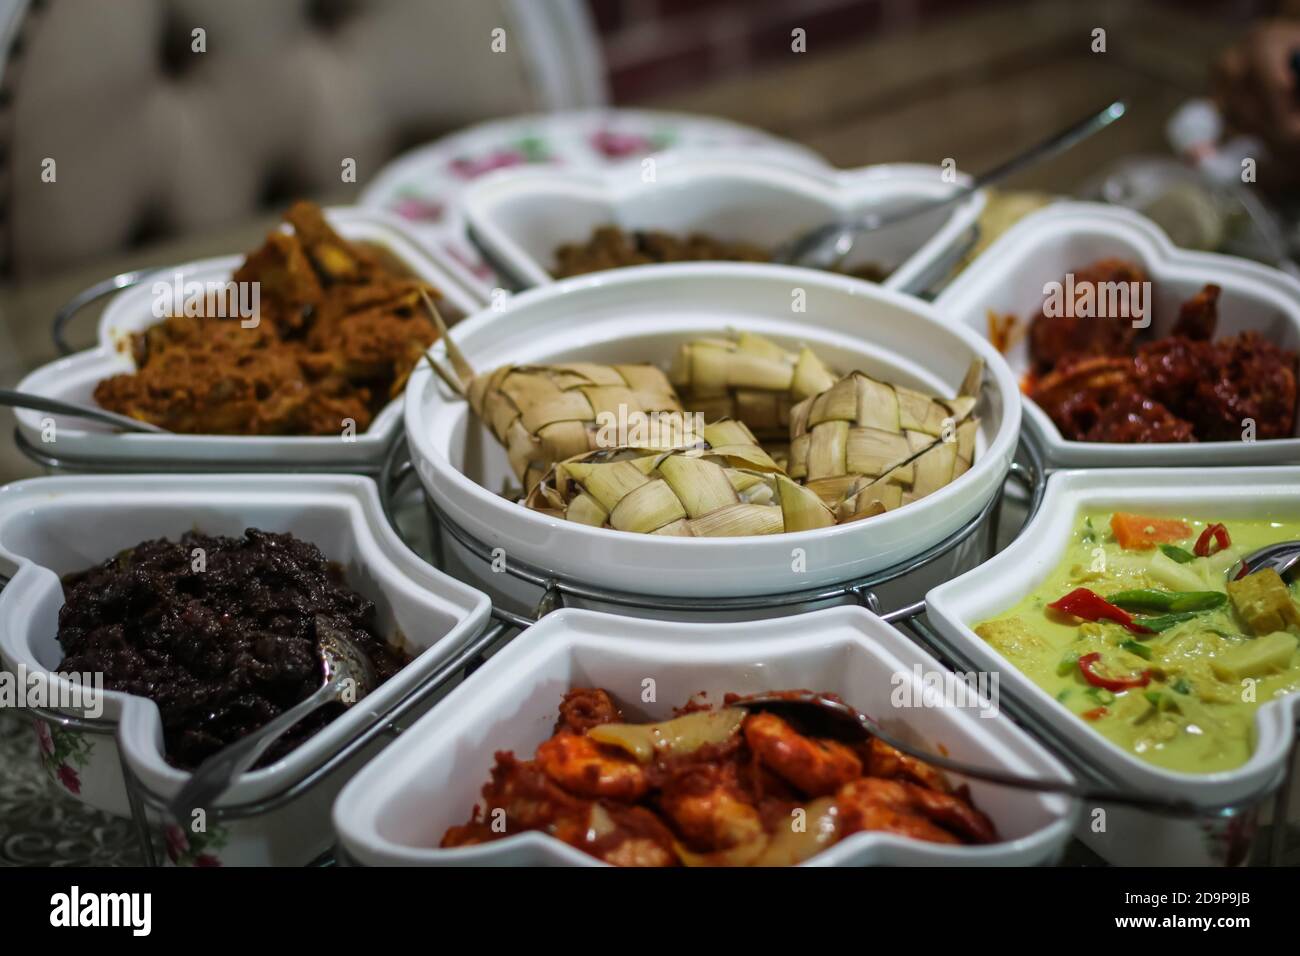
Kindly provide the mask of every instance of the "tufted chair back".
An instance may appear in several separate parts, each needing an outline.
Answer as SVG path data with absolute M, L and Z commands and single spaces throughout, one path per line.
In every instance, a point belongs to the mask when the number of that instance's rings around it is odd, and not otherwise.
M 7 47 L 0 90 L 0 263 L 12 277 L 27 278 L 77 265 L 152 240 L 227 226 L 301 195 L 348 202 L 388 158 L 404 148 L 483 118 L 539 109 L 598 105 L 603 99 L 595 42 L 578 0 L 0 0 L 0 39 Z M 493 30 L 504 29 L 505 51 L 492 51 Z M 343 181 L 344 161 L 355 161 L 356 183 Z M 195 30 L 202 30 L 203 52 L 196 52 Z

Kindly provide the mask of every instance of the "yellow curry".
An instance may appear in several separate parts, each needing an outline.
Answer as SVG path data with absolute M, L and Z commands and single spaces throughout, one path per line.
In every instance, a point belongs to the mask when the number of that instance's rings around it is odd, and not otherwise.
M 1237 568 L 1242 557 L 1266 545 L 1300 539 L 1300 521 L 1227 521 L 1157 518 L 1127 513 L 1092 512 L 1081 515 L 1062 563 L 1036 591 L 1004 614 L 978 625 L 975 632 L 1063 705 L 1111 741 L 1151 763 L 1170 770 L 1197 773 L 1227 770 L 1242 765 L 1252 753 L 1255 709 L 1267 702 L 1300 689 L 1300 613 L 1295 587 L 1270 569 Z

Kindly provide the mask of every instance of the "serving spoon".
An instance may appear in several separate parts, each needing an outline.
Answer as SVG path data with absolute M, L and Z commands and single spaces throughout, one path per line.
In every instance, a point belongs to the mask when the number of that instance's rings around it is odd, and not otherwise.
M 774 262 L 789 264 L 801 264 L 815 253 L 822 253 L 811 265 L 833 269 L 851 253 L 855 240 L 862 234 L 909 220 L 959 203 L 975 193 L 1041 161 L 1062 153 L 1114 123 L 1126 113 L 1128 105 L 1122 100 L 1116 100 L 1101 110 L 1037 143 L 996 167 L 974 178 L 968 186 L 956 190 L 945 197 L 882 213 L 866 212 L 851 220 L 824 224 L 798 236 L 779 247 L 773 257 Z
M 169 805 L 173 816 L 183 824 L 188 823 L 193 809 L 207 807 L 230 787 L 234 779 L 253 765 L 272 743 L 310 714 L 325 704 L 337 702 L 352 706 L 377 686 L 377 678 L 371 660 L 350 638 L 321 615 L 316 616 L 315 625 L 325 676 L 323 685 L 311 695 L 253 732 L 209 757 L 197 768 Z
M 76 417 L 108 424 L 126 431 L 157 434 L 171 434 L 168 430 L 146 422 L 100 408 L 10 389 L 0 389 L 0 405 L 18 408 L 24 408 L 72 417 Z
M 1094 787 L 1068 780 L 1036 778 L 966 763 L 905 742 L 886 731 L 874 720 L 843 703 L 813 692 L 801 691 L 788 694 L 757 695 L 732 701 L 727 705 L 755 712 L 769 712 L 791 720 L 805 733 L 850 742 L 863 742 L 875 737 L 897 750 L 937 768 L 996 785 L 1038 792 L 1057 793 L 1087 802 L 1101 802 L 1130 806 L 1176 816 L 1196 816 L 1214 809 L 1179 800 L 1171 800 Z
M 1225 572 L 1227 580 L 1235 581 L 1243 572 L 1252 573 L 1268 568 L 1275 570 L 1282 579 L 1286 580 L 1290 574 L 1300 568 L 1300 541 L 1287 541 L 1266 546 L 1244 557 Z

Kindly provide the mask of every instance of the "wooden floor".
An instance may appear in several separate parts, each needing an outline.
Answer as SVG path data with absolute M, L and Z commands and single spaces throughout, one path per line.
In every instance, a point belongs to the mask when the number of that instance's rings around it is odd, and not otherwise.
M 1131 113 L 1119 124 L 1068 154 L 1018 176 L 1010 186 L 1067 193 L 1109 162 L 1130 153 L 1167 152 L 1163 126 L 1173 109 L 1190 97 L 1204 93 L 1208 63 L 1238 29 L 1167 3 L 1033 0 L 985 8 L 969 14 L 954 13 L 912 31 L 898 32 L 819 54 L 811 37 L 807 54 L 789 54 L 789 63 L 766 67 L 761 74 L 738 76 L 716 84 L 655 99 L 646 106 L 711 113 L 758 126 L 802 142 L 842 167 L 901 160 L 936 162 L 952 157 L 964 171 L 979 172 L 1118 96 L 1128 98 Z M 1105 28 L 1107 53 L 1091 53 L 1092 30 Z

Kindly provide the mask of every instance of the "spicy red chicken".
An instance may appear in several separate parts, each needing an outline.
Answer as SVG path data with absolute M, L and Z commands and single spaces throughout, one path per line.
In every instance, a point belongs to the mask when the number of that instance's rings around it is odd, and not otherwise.
M 449 828 L 440 845 L 454 847 L 485 843 L 528 830 L 543 831 L 606 862 L 625 866 L 786 865 L 798 863 L 853 833 L 871 830 L 947 844 L 983 844 L 998 840 L 993 823 L 973 805 L 964 788 L 954 790 L 937 770 L 876 740 L 852 744 L 804 735 L 781 717 L 726 705 L 717 709 L 691 704 L 674 718 L 657 724 L 628 724 L 606 690 L 585 688 L 572 690 L 564 697 L 554 735 L 539 745 L 531 761 L 501 751 L 469 823 Z
M 1297 421 L 1297 352 L 1282 348 L 1252 330 L 1215 340 L 1221 289 L 1211 283 L 1181 305 L 1168 335 L 1156 335 L 1131 317 L 1097 314 L 1078 315 L 1045 308 L 1030 324 L 1028 339 L 1033 371 L 1026 383 L 1026 392 L 1044 409 L 1067 439 L 1090 442 L 1148 443 L 1240 440 L 1248 434 L 1259 440 L 1293 437 Z M 1076 273 L 1071 288 L 1080 289 L 1087 283 L 1134 283 L 1147 281 L 1140 267 L 1109 258 Z

